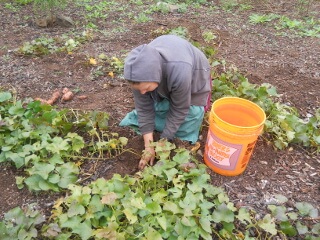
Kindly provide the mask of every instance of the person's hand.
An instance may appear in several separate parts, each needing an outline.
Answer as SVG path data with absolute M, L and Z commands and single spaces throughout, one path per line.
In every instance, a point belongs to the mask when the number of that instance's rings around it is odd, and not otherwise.
M 139 163 L 139 170 L 143 170 L 148 163 L 150 162 L 150 165 L 153 165 L 154 163 L 155 156 L 155 152 L 154 148 L 149 146 L 148 148 L 147 146 L 143 152 L 142 156 Z

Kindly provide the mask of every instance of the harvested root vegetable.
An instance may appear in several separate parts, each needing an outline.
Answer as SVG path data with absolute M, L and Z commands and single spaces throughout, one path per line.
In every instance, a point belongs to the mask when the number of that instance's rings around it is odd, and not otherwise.
M 62 102 L 69 101 L 73 99 L 74 95 L 71 91 L 67 91 L 69 92 L 65 92 L 62 97 L 61 100 Z
M 62 93 L 64 94 L 70 91 L 69 89 L 65 87 L 64 89 L 63 87 Z
M 78 99 L 83 100 L 89 98 L 85 95 L 84 95 L 77 96 Z
M 60 97 L 61 95 L 59 90 L 56 90 L 52 95 L 50 99 L 46 101 L 48 102 L 47 103 L 51 105 L 55 103 Z
M 61 94 L 59 90 L 56 90 L 52 95 L 50 99 L 46 100 L 41 98 L 35 98 L 35 100 L 39 100 L 42 104 L 47 104 L 51 105 L 53 104 L 60 98 Z
M 48 104 L 47 100 L 40 98 L 36 98 L 33 100 L 38 101 L 40 101 L 42 105 L 43 104 Z

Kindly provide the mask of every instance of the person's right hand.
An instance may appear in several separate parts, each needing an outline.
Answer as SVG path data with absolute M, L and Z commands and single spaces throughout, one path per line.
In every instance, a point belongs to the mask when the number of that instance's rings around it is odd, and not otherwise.
M 154 148 L 149 146 L 150 147 L 146 147 L 144 151 L 143 149 L 143 153 L 139 163 L 139 170 L 143 170 L 148 163 L 150 162 L 150 165 L 153 165 L 154 163 L 155 156 L 155 152 Z

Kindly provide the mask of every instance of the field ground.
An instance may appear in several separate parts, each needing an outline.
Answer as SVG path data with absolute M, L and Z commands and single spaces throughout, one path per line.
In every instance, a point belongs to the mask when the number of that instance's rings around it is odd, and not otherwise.
M 105 17 L 87 19 L 88 13 L 83 7 L 74 5 L 68 7 L 60 13 L 71 18 L 75 24 L 72 28 L 55 24 L 44 28 L 38 27 L 33 20 L 33 11 L 31 6 L 10 8 L 2 1 L 0 5 L 0 63 L 0 84 L 1 88 L 15 90 L 19 98 L 48 98 L 55 89 L 68 88 L 88 97 L 82 100 L 75 97 L 72 101 L 56 103 L 56 108 L 66 108 L 103 111 L 110 114 L 110 129 L 129 139 L 129 147 L 140 153 L 143 145 L 141 137 L 128 128 L 122 128 L 117 125 L 124 115 L 133 109 L 133 98 L 129 87 L 118 73 L 113 77 L 107 74 L 107 66 L 87 64 L 90 57 L 97 59 L 100 54 L 123 59 L 126 53 L 140 44 L 147 43 L 157 36 L 157 32 L 180 27 L 186 28 L 191 39 L 207 45 L 202 33 L 209 30 L 217 37 L 210 43 L 216 50 L 215 59 L 226 62 L 226 68 L 236 68 L 248 78 L 250 82 L 256 84 L 271 83 L 282 96 L 282 102 L 297 108 L 303 119 L 320 107 L 320 37 L 301 37 L 289 30 L 276 30 L 272 22 L 261 24 L 250 24 L 247 19 L 254 13 L 275 13 L 298 19 L 301 15 L 297 5 L 290 0 L 264 3 L 251 3 L 252 9 L 242 10 L 238 6 L 226 11 L 222 5 L 223 1 L 211 1 L 198 8 L 189 7 L 184 13 L 174 11 L 164 14 L 157 12 L 150 15 L 152 19 L 146 22 L 129 16 L 138 16 L 141 10 L 152 5 L 141 6 L 127 1 L 116 1 L 125 11 L 109 11 Z M 237 204 L 250 206 L 258 211 L 264 212 L 267 204 L 273 201 L 275 193 L 284 195 L 290 200 L 287 204 L 304 201 L 319 207 L 320 197 L 320 156 L 310 154 L 303 147 L 294 145 L 290 148 L 283 150 L 275 150 L 262 136 L 258 141 L 246 171 L 241 176 L 227 177 L 210 172 L 213 185 L 225 187 L 231 200 Z M 31 193 L 26 188 L 19 190 L 15 183 L 15 176 L 23 175 L 23 171 L 6 164 L 0 164 L 0 218 L 11 208 L 37 202 L 47 214 L 55 199 L 64 193 Z M 15 54 L 14 49 L 21 47 L 24 43 L 43 36 L 57 38 L 63 35 L 81 34 L 92 20 L 99 31 L 92 31 L 91 39 L 83 43 L 71 54 L 60 52 L 37 57 Z M 110 178 L 115 172 L 123 175 L 137 172 L 139 157 L 128 152 L 113 159 L 98 162 L 91 160 L 82 164 L 80 178 L 90 176 L 86 181 L 94 180 L 100 177 Z M 318 19 L 320 15 L 320 1 L 314 1 L 308 12 Z M 201 133 L 201 149 L 203 153 L 208 127 L 204 126 Z M 100 75 L 98 66 L 102 66 L 103 71 Z M 224 71 L 220 64 L 218 71 Z

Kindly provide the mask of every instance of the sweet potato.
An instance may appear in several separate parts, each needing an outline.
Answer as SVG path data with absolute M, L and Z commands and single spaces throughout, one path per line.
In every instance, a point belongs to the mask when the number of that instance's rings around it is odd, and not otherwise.
M 56 90 L 52 95 L 50 99 L 46 100 L 41 98 L 35 98 L 35 100 L 39 100 L 42 104 L 47 104 L 51 105 L 53 104 L 60 98 L 61 94 L 59 90 Z
M 70 91 L 69 89 L 65 87 L 64 89 L 63 87 L 62 93 L 64 94 Z
M 42 102 L 40 103 L 42 104 L 48 104 L 47 100 L 40 98 L 35 98 L 34 100 Z
M 71 91 L 67 91 L 69 92 L 64 93 L 61 99 L 62 102 L 69 101 L 73 99 L 74 95 Z
M 61 95 L 59 90 L 56 90 L 52 95 L 50 99 L 48 101 L 47 99 L 48 104 L 52 105 L 54 103 L 59 99 Z
M 85 95 L 81 95 L 76 97 L 79 98 L 77 99 L 83 100 L 88 98 L 89 97 Z

